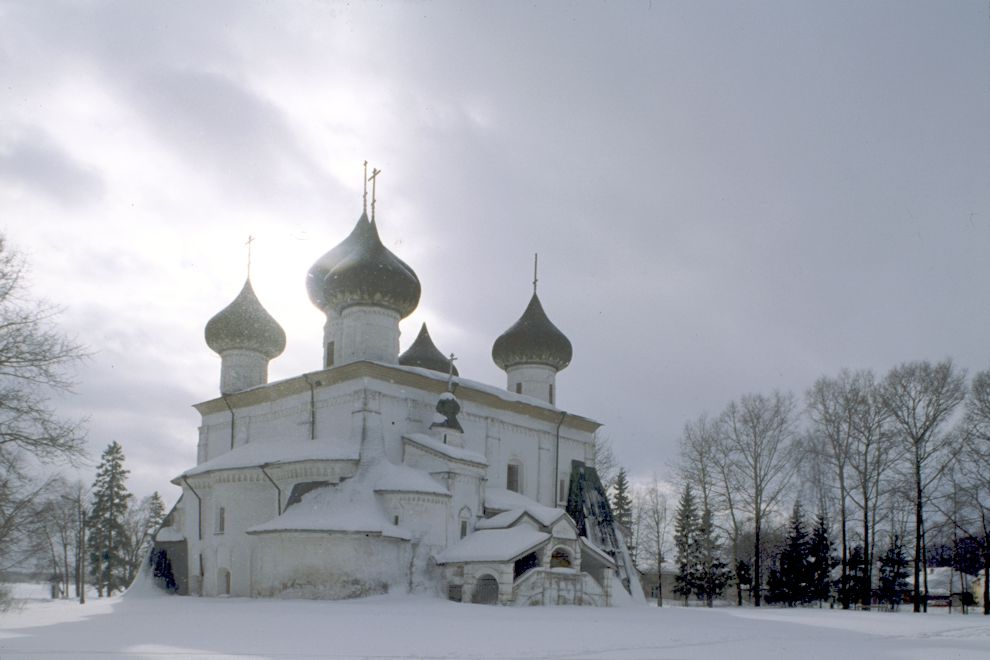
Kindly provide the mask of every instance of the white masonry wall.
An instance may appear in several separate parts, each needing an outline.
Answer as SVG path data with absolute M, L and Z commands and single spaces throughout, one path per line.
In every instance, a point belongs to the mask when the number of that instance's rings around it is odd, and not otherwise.
M 464 429 L 464 449 L 486 456 L 488 467 L 456 471 L 437 477 L 448 484 L 451 495 L 445 506 L 433 497 L 385 496 L 386 507 L 430 546 L 458 541 L 461 515 L 467 517 L 469 532 L 473 532 L 476 520 L 483 515 L 482 499 L 484 488 L 505 488 L 508 462 L 513 461 L 521 466 L 521 493 L 548 506 L 558 506 L 559 481 L 569 482 L 571 460 L 589 461 L 593 455 L 593 434 L 568 427 L 562 412 L 540 419 L 518 412 L 469 401 L 462 395 L 460 421 Z M 311 388 L 273 400 L 234 409 L 233 449 L 252 452 L 261 444 L 276 447 L 281 444 L 360 447 L 360 409 L 379 413 L 387 458 L 397 464 L 403 461 L 403 434 L 428 433 L 439 393 L 374 378 L 359 378 L 323 386 L 320 372 L 306 376 Z M 189 477 L 190 483 L 202 499 L 203 539 L 197 539 L 198 501 L 188 488 L 184 488 L 182 522 L 187 541 L 191 593 L 217 594 L 223 585 L 223 571 L 230 571 L 233 596 L 266 595 L 277 587 L 271 581 L 283 579 L 272 564 L 283 550 L 306 566 L 304 546 L 313 550 L 320 544 L 307 538 L 298 549 L 269 535 L 247 535 L 247 528 L 274 518 L 279 504 L 274 487 L 256 466 Z M 269 467 L 267 471 L 282 491 L 283 509 L 294 484 L 315 481 L 336 483 L 355 472 L 357 461 L 322 461 Z M 222 409 L 203 416 L 198 462 L 215 459 L 231 451 L 231 411 Z M 411 552 L 404 541 L 395 541 L 393 550 L 375 549 L 375 553 L 386 552 L 391 563 Z M 334 542 L 335 548 L 360 558 L 362 548 L 341 538 Z M 300 587 L 300 593 L 324 593 L 328 585 L 313 583 Z M 225 509 L 224 534 L 217 533 L 216 516 L 220 505 Z M 204 578 L 200 592 L 196 587 L 200 554 L 203 558 Z
M 237 349 L 230 349 L 223 352 L 221 356 L 221 372 L 220 393 L 225 394 L 241 391 L 267 382 L 269 359 L 259 352 Z
M 554 405 L 556 397 L 555 387 L 556 369 L 543 365 L 521 365 L 511 367 L 506 370 L 508 391 L 529 396 Z
M 389 364 L 397 364 L 399 353 L 399 316 L 396 312 L 379 307 L 363 306 L 354 306 L 344 309 L 337 324 L 334 342 L 334 367 L 361 360 L 381 362 Z

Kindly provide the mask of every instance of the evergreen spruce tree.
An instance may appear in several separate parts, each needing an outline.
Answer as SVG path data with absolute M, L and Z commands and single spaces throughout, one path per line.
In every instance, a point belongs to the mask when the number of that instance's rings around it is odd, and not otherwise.
M 800 503 L 796 501 L 789 524 L 789 529 L 785 544 L 779 556 L 778 578 L 779 582 L 776 586 L 777 596 L 776 600 L 792 607 L 797 604 L 811 602 L 812 564 L 809 560 L 809 542 L 808 535 L 804 527 L 803 515 Z
M 736 561 L 735 570 L 735 581 L 738 592 L 737 597 L 737 602 L 740 607 L 742 604 L 742 590 L 751 591 L 752 583 L 752 572 L 750 563 L 742 559 Z
M 854 603 L 862 599 L 862 594 L 870 589 L 867 583 L 865 553 L 862 545 L 859 544 L 851 548 L 847 561 L 847 581 L 845 588 L 849 590 L 849 601 Z
M 838 565 L 839 561 L 835 553 L 831 539 L 829 525 L 824 513 L 819 513 L 809 543 L 810 577 L 809 599 L 821 603 L 829 599 L 832 591 L 832 570 Z
M 131 497 L 124 484 L 129 472 L 124 466 L 124 455 L 121 447 L 115 440 L 103 451 L 93 486 L 93 502 L 91 507 L 89 524 L 90 534 L 88 545 L 91 552 L 91 566 L 94 582 L 101 597 L 105 594 L 109 596 L 127 586 L 128 563 L 126 550 L 127 538 L 126 525 L 129 501 Z
M 684 597 L 686 606 L 691 594 L 695 592 L 699 571 L 699 540 L 700 522 L 695 499 L 690 484 L 686 484 L 679 500 L 675 520 L 674 539 L 677 567 L 677 573 L 675 577 L 674 592 Z
M 910 590 L 907 580 L 909 562 L 899 538 L 896 534 L 884 555 L 879 560 L 879 580 L 877 596 L 879 601 L 890 605 L 892 610 L 897 610 L 905 594 Z
M 728 565 L 721 557 L 721 547 L 714 526 L 712 512 L 706 507 L 702 514 L 697 536 L 698 562 L 694 584 L 695 596 L 704 601 L 708 607 L 712 607 L 714 599 L 722 596 L 730 580 L 730 573 Z
M 614 519 L 620 528 L 630 552 L 633 553 L 632 524 L 633 517 L 632 507 L 633 503 L 630 493 L 630 487 L 625 469 L 620 467 L 614 483 L 612 500 L 611 505 Z

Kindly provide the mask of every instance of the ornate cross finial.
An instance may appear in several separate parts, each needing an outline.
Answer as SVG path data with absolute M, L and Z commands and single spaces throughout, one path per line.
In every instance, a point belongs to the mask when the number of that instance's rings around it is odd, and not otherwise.
M 364 170 L 364 178 L 363 205 L 363 209 L 364 213 L 367 213 L 367 199 L 368 195 L 367 184 L 368 179 L 367 170 L 368 161 L 366 159 L 363 164 Z
M 376 180 L 377 176 L 381 173 L 381 170 L 373 167 L 372 174 L 368 179 L 372 182 L 372 191 L 371 214 L 371 219 L 373 223 L 375 219 L 376 191 Z
M 453 376 L 454 362 L 457 358 L 452 352 L 449 357 L 449 365 L 447 386 L 448 392 L 452 392 L 452 382 Z
M 247 247 L 247 273 L 248 279 L 250 278 L 251 268 L 251 254 L 252 244 L 255 240 L 254 236 L 249 235 L 247 240 L 245 244 Z
M 538 274 L 538 253 L 534 253 L 534 273 L 533 286 L 534 294 L 538 293 L 537 292 Z

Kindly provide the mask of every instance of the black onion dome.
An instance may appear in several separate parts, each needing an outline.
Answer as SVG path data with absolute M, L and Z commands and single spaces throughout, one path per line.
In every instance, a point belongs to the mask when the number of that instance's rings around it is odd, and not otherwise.
M 418 304 L 421 292 L 421 285 L 414 271 L 381 243 L 375 223 L 368 221 L 367 216 L 363 214 L 351 234 L 341 243 L 321 258 L 310 270 L 307 285 L 311 299 L 321 309 L 339 309 L 354 305 L 374 305 L 394 310 L 403 318 L 411 314 Z
M 495 340 L 492 350 L 492 357 L 497 366 L 504 370 L 516 365 L 531 364 L 540 364 L 552 367 L 559 371 L 567 367 L 572 357 L 572 347 L 570 341 L 549 319 L 544 311 L 537 295 L 534 293 L 524 313 L 516 323 Z
M 440 351 L 434 344 L 424 323 L 417 337 L 413 343 L 398 359 L 399 364 L 405 366 L 420 367 L 447 374 L 451 372 L 452 363 Z M 453 375 L 459 375 L 455 365 L 452 370 Z
M 268 359 L 273 359 L 282 353 L 286 343 L 286 336 L 284 330 L 259 302 L 248 278 L 235 300 L 209 320 L 205 329 L 206 344 L 217 353 L 233 349 L 249 350 L 264 354 Z
M 325 312 L 328 306 L 323 295 L 323 289 L 326 279 L 330 272 L 342 259 L 353 251 L 361 240 L 361 235 L 367 232 L 370 222 L 365 211 L 361 216 L 351 233 L 340 243 L 318 259 L 308 271 L 306 283 L 308 294 L 313 304 Z

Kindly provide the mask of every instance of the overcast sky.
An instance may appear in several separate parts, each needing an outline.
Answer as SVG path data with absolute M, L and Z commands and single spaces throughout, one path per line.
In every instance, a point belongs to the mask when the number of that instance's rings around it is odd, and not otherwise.
M 867 366 L 881 374 L 902 361 L 951 357 L 970 372 L 990 367 L 990 13 L 987 2 L 709 2 L 467 3 L 415 2 L 24 2 L 0 2 L 0 230 L 30 259 L 34 294 L 64 306 L 63 325 L 95 354 L 79 372 L 77 394 L 59 404 L 65 415 L 88 415 L 93 457 L 114 439 L 124 445 L 135 493 L 179 494 L 168 480 L 195 462 L 198 418 L 191 404 L 218 396 L 219 359 L 203 342 L 204 323 L 236 296 L 245 278 L 246 238 L 255 235 L 252 280 L 260 300 L 287 331 L 288 349 L 269 367 L 272 381 L 321 368 L 322 317 L 304 293 L 306 269 L 349 232 L 361 211 L 362 161 L 380 169 L 377 217 L 385 244 L 415 269 L 424 287 L 420 307 L 401 325 L 403 350 L 425 319 L 440 350 L 457 353 L 461 376 L 504 386 L 505 376 L 490 360 L 491 342 L 523 312 L 531 292 L 533 252 L 540 253 L 540 295 L 549 316 L 574 344 L 574 360 L 558 378 L 558 405 L 603 422 L 620 462 L 638 479 L 666 471 L 685 421 L 750 392 L 792 391 L 799 396 L 820 375 Z

